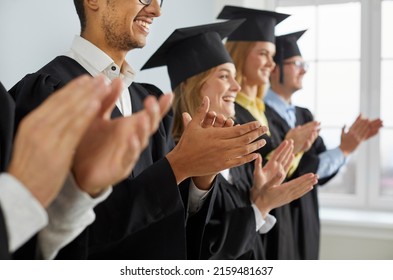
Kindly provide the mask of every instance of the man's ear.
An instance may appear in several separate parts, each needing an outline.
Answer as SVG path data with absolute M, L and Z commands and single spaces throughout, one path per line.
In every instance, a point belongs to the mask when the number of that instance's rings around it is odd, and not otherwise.
M 277 66 L 277 63 L 271 72 L 272 73 L 277 73 L 278 70 L 279 72 L 279 66 Z
M 98 10 L 100 3 L 100 1 L 98 0 L 85 0 L 84 2 L 85 4 L 85 8 L 90 9 L 95 11 Z
M 273 69 L 270 74 L 270 81 L 278 80 L 277 79 L 277 78 L 280 73 L 279 74 L 280 69 L 279 66 L 276 65 Z

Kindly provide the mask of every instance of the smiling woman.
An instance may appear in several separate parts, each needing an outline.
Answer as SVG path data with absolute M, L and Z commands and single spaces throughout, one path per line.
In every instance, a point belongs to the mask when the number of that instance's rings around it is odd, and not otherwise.
M 184 127 L 181 116 L 183 112 L 188 112 L 192 117 L 195 113 L 204 96 L 208 96 L 211 100 L 211 109 L 218 113 L 223 114 L 226 118 L 234 116 L 234 99 L 240 89 L 239 84 L 235 81 L 236 70 L 229 55 L 221 42 L 222 38 L 219 36 L 225 36 L 230 32 L 229 24 L 210 24 L 198 28 L 194 27 L 175 30 L 172 34 L 161 46 L 146 63 L 141 70 L 159 66 L 167 65 L 172 87 L 177 94 L 175 96 L 174 106 L 178 108 L 175 110 L 174 133 L 176 139 L 183 133 Z M 232 25 L 241 24 L 242 20 L 237 20 Z M 218 32 L 209 32 L 209 28 L 212 28 Z

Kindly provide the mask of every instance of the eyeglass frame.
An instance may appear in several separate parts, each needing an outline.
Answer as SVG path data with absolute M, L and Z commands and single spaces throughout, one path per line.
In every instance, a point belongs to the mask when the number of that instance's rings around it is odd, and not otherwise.
M 295 61 L 283 62 L 284 65 L 291 65 L 291 64 L 295 66 L 299 69 L 301 69 L 305 71 L 307 71 L 309 69 L 309 65 L 308 63 L 304 61 L 297 60 Z
M 145 6 L 149 6 L 152 2 L 153 1 L 155 0 L 139 0 L 140 3 Z M 163 1 L 164 0 L 161 0 L 160 7 L 162 7 Z

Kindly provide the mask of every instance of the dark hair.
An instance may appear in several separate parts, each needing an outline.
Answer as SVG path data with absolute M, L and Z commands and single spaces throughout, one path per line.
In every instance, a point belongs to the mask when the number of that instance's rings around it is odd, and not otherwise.
M 84 0 L 74 0 L 74 4 L 80 21 L 81 27 L 81 33 L 85 30 L 86 26 L 86 17 L 84 7 Z

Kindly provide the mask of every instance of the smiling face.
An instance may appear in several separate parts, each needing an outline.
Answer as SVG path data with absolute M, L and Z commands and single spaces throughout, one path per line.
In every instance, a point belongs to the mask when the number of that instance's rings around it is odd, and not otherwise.
M 294 56 L 290 58 L 289 58 L 283 62 L 283 66 L 282 64 L 284 75 L 284 85 L 288 90 L 289 88 L 292 92 L 296 92 L 298 90 L 302 89 L 303 85 L 303 78 L 306 72 L 306 68 L 304 66 L 304 61 L 302 57 L 300 56 Z
M 160 7 L 160 1 L 153 0 L 151 4 L 147 6 L 142 5 L 138 0 L 102 0 L 99 7 L 100 17 L 99 22 L 104 38 L 105 45 L 110 48 L 117 51 L 128 51 L 137 48 L 141 48 L 145 46 L 147 37 L 150 31 L 150 26 L 153 22 L 153 18 L 160 16 L 161 12 Z M 86 24 L 90 24 L 88 20 Z
M 247 85 L 254 86 L 256 85 L 259 86 L 267 84 L 269 82 L 269 78 L 271 71 L 275 68 L 275 64 L 273 60 L 273 56 L 275 55 L 275 45 L 270 42 L 257 42 L 247 55 L 243 70 L 243 74 L 245 78 L 244 81 Z
M 233 63 L 226 63 L 216 67 L 208 77 L 202 87 L 200 93 L 201 97 L 208 96 L 210 100 L 211 104 L 210 109 L 214 111 L 219 114 L 222 114 L 226 117 L 233 117 L 235 114 L 234 104 L 237 94 L 240 90 L 240 85 L 235 81 L 236 73 L 236 69 Z

